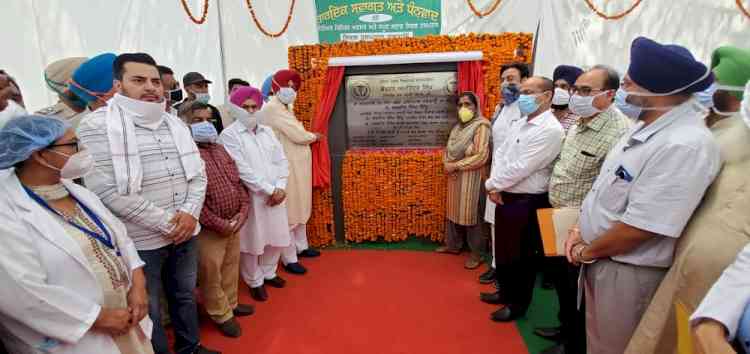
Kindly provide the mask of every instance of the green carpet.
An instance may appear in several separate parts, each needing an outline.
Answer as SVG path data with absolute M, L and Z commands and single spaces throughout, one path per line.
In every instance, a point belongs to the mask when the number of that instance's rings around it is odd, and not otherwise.
M 535 327 L 549 327 L 558 325 L 557 313 L 559 305 L 554 290 L 546 290 L 541 287 L 541 277 L 537 277 L 537 281 L 532 302 L 526 316 L 517 320 L 516 324 L 519 331 L 524 340 L 530 354 L 537 354 L 555 343 L 536 336 L 533 332 Z M 423 239 L 413 237 L 401 242 L 374 242 L 352 243 L 330 246 L 329 249 L 359 249 L 382 250 L 401 250 L 432 251 L 441 244 Z

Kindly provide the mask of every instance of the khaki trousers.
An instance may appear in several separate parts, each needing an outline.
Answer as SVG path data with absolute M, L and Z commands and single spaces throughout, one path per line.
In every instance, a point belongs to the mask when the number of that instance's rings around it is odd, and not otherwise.
M 229 236 L 221 235 L 212 230 L 203 228 L 198 238 L 199 246 L 199 287 L 203 295 L 205 309 L 215 323 L 224 323 L 233 317 L 233 310 L 238 306 L 238 291 L 240 255 L 239 232 Z

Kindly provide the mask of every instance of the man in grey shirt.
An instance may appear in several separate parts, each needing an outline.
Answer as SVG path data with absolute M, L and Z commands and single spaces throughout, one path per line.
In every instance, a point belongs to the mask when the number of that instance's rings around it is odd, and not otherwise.
M 146 53 L 119 55 L 114 63 L 115 88 L 119 92 L 103 107 L 85 117 L 79 126 L 78 133 L 81 144 L 91 152 L 95 160 L 95 172 L 85 178 L 86 185 L 100 197 L 106 206 L 121 218 L 145 263 L 146 282 L 149 295 L 149 314 L 154 323 L 152 342 L 156 353 L 170 353 L 166 334 L 161 321 L 160 296 L 163 290 L 169 304 L 170 317 L 175 330 L 175 353 L 215 353 L 200 346 L 198 315 L 193 290 L 196 286 L 198 253 L 195 237 L 201 229 L 197 221 L 202 208 L 207 181 L 202 160 L 188 128 L 179 119 L 165 112 L 164 92 L 155 61 Z
M 610 151 L 591 190 L 583 202 L 578 228 L 574 228 L 566 245 L 566 252 L 571 262 L 588 264 L 582 270 L 586 302 L 587 352 L 591 354 L 623 353 L 650 300 L 672 262 L 675 242 L 721 167 L 719 149 L 703 120 L 706 112 L 691 95 L 705 89 L 715 80 L 706 66 L 695 60 L 687 49 L 674 45 L 663 45 L 639 36 L 632 44 L 630 66 L 616 97 L 616 103 L 621 111 L 638 122 Z

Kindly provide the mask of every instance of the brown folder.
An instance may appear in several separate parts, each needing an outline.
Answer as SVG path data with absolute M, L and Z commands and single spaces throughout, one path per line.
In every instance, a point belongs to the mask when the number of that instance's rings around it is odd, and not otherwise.
M 565 256 L 564 244 L 568 234 L 568 230 L 578 222 L 579 212 L 579 208 L 567 208 L 553 209 L 550 208 L 546 209 L 541 209 L 537 210 L 538 221 L 542 238 L 545 256 Z

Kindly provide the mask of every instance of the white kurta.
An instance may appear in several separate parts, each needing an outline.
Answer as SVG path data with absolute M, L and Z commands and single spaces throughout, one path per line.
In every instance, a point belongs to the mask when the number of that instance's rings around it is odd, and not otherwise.
M 244 124 L 238 121 L 231 125 L 222 132 L 218 141 L 223 145 L 238 167 L 241 179 L 251 192 L 251 206 L 248 216 L 248 220 L 240 231 L 240 252 L 256 255 L 262 255 L 266 246 L 281 247 L 288 247 L 291 241 L 289 232 L 286 202 L 270 207 L 265 203 L 276 188 L 285 190 L 289 174 L 288 163 L 281 144 L 274 134 L 271 128 L 259 124 L 255 132 L 249 131 Z
M 0 250 L 0 335 L 10 353 L 36 353 L 40 352 L 69 353 L 120 353 L 110 335 L 90 330 L 99 313 L 104 299 L 101 289 L 87 259 L 76 240 L 68 235 L 59 220 L 50 217 L 47 211 L 27 195 L 15 174 L 4 171 L 0 176 L 0 233 L 2 244 Z M 127 233 L 124 225 L 110 213 L 93 193 L 71 182 L 63 182 L 68 190 L 98 216 L 109 230 L 121 253 L 125 265 L 131 271 L 144 265 Z M 144 332 L 149 336 L 153 327 L 147 316 L 140 324 Z
M 492 144 L 493 154 L 504 142 L 512 123 L 513 122 L 521 118 L 521 115 L 518 102 L 515 102 L 509 106 L 495 107 L 502 110 L 498 113 L 496 113 L 496 117 L 492 123 Z M 496 205 L 487 196 L 484 219 L 486 222 L 494 224 L 495 216 L 495 211 Z

